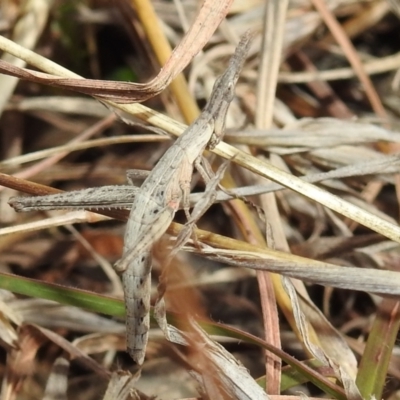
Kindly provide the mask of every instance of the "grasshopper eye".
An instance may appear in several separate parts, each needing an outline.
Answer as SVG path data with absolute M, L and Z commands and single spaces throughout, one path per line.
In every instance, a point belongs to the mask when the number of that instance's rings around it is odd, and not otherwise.
M 227 96 L 229 100 L 227 101 L 231 102 L 233 100 L 235 93 L 235 86 L 233 82 L 229 82 L 229 84 L 227 88 Z

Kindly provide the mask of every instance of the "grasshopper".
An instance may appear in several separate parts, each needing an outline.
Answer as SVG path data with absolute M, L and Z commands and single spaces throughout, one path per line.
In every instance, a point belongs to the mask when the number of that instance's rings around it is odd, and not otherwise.
M 190 217 L 189 208 L 190 187 L 194 166 L 207 177 L 202 166 L 202 154 L 206 147 L 214 148 L 222 138 L 225 130 L 225 119 L 230 104 L 234 97 L 234 89 L 245 60 L 250 43 L 250 34 L 246 33 L 242 38 L 229 62 L 227 70 L 215 81 L 210 98 L 199 117 L 189 126 L 161 158 L 140 187 L 126 186 L 109 186 L 101 188 L 86 189 L 80 192 L 78 197 L 72 196 L 68 204 L 61 205 L 65 200 L 64 194 L 32 198 L 32 209 L 39 208 L 42 204 L 47 205 L 49 201 L 57 208 L 77 208 L 88 198 L 97 197 L 90 206 L 82 204 L 81 208 L 90 208 L 97 209 L 110 207 L 110 197 L 117 203 L 121 196 L 125 199 L 124 204 L 119 204 L 120 208 L 131 207 L 124 238 L 123 256 L 115 265 L 115 269 L 122 277 L 125 298 L 128 353 L 137 364 L 141 365 L 144 360 L 150 322 L 149 310 L 150 304 L 151 269 L 152 263 L 151 250 L 153 245 L 166 231 L 172 221 L 177 210 L 182 206 L 191 225 L 196 222 Z M 28 209 L 16 199 L 9 201 L 17 211 Z M 215 191 L 215 178 L 213 183 Z
M 200 160 L 203 152 L 208 144 L 212 148 L 216 146 L 222 138 L 225 128 L 225 120 L 228 108 L 234 97 L 234 89 L 244 62 L 250 43 L 250 35 L 246 34 L 241 40 L 224 74 L 217 78 L 212 91 L 211 96 L 199 117 L 194 121 L 165 153 L 142 184 L 133 201 L 124 239 L 124 248 L 122 258 L 115 264 L 115 269 L 122 274 L 122 279 L 124 288 L 127 319 L 127 344 L 128 352 L 136 363 L 143 364 L 147 342 L 150 319 L 149 314 L 150 303 L 151 261 L 151 247 L 166 231 L 181 203 L 189 220 L 189 203 L 190 185 L 194 166 L 200 167 Z

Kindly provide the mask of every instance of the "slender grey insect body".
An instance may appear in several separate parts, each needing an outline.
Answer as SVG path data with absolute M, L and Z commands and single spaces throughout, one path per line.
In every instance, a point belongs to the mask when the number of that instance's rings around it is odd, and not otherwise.
M 209 144 L 215 147 L 222 138 L 224 131 L 226 114 L 230 103 L 234 96 L 234 89 L 248 49 L 250 37 L 246 35 L 242 39 L 230 61 L 228 68 L 222 76 L 217 79 L 214 85 L 211 96 L 200 116 L 185 131 L 167 151 L 159 161 L 142 185 L 133 202 L 125 234 L 123 255 L 121 259 L 116 265 L 116 270 L 121 271 L 124 284 L 127 311 L 127 334 L 128 350 L 133 359 L 140 365 L 144 360 L 148 326 L 148 317 L 142 314 L 149 308 L 149 288 L 151 265 L 151 247 L 165 232 L 172 221 L 175 214 L 182 202 L 187 215 L 189 207 L 188 201 L 190 190 L 190 183 L 195 162 L 200 158 L 205 148 Z M 135 293 L 131 290 L 135 287 Z
M 144 360 L 149 328 L 151 253 L 152 246 L 165 232 L 172 221 L 177 210 L 182 206 L 192 226 L 196 221 L 190 219 L 189 208 L 190 186 L 194 165 L 200 166 L 202 153 L 208 144 L 211 149 L 218 144 L 224 134 L 226 113 L 234 95 L 234 89 L 244 62 L 250 44 L 250 35 L 246 33 L 241 40 L 230 60 L 227 70 L 216 80 L 210 98 L 200 116 L 184 132 L 166 152 L 139 188 L 132 186 L 110 187 L 96 188 L 98 198 L 93 200 L 93 193 L 89 190 L 80 192 L 79 198 L 71 196 L 71 208 L 76 208 L 81 201 L 81 208 L 97 209 L 110 206 L 109 198 L 113 198 L 117 204 L 123 196 L 131 208 L 125 234 L 122 258 L 116 263 L 115 268 L 122 276 L 125 297 L 128 352 L 136 363 L 142 364 Z M 42 198 L 31 198 L 36 207 L 46 208 L 49 203 L 57 204 L 65 201 L 65 193 L 58 197 L 43 196 Z M 30 200 L 21 202 L 17 199 L 10 202 L 16 209 L 29 208 Z M 209 200 L 204 202 L 206 207 Z

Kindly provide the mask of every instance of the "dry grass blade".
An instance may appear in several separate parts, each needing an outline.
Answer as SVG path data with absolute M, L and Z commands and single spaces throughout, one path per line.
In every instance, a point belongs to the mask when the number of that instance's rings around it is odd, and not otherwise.
M 230 353 L 207 335 L 195 322 L 191 321 L 190 326 L 190 333 L 185 335 L 188 341 L 190 348 L 190 353 L 188 357 L 188 361 L 193 367 L 193 372 L 207 397 L 211 398 L 248 400 L 257 399 L 269 399 L 269 397 L 265 392 L 254 380 L 248 373 L 248 372 Z
M 86 332 L 90 333 L 95 332 L 103 334 L 115 334 L 123 331 L 123 324 L 107 319 L 103 316 L 95 315 L 79 308 L 71 306 L 66 306 L 50 301 L 42 299 L 17 299 L 9 303 L 9 306 L 19 318 L 21 318 L 24 322 L 41 326 L 50 329 L 68 329 L 77 332 Z
M 20 18 L 18 22 L 14 27 L 12 39 L 17 43 L 25 47 L 30 49 L 34 48 L 46 24 L 52 1 L 48 2 L 43 0 L 37 1 L 27 1 L 25 5 L 25 12 L 23 18 Z M 5 106 L 16 87 L 18 80 L 9 76 L 0 76 L 0 86 L 2 89 L 2 94 L 0 97 L 0 113 L 3 111 Z M 17 57 L 4 54 L 2 57 L 1 61 L 9 63 L 11 65 L 15 65 L 19 67 L 24 67 L 25 63 Z M 28 25 L 29 29 L 25 29 Z
M 43 400 L 67 400 L 68 378 L 69 367 L 70 365 L 68 360 L 63 357 L 58 357 L 53 366 L 52 370 L 47 382 L 44 395 Z
M 220 143 L 214 151 L 217 154 L 228 159 L 234 157 L 234 162 L 266 178 L 268 178 L 313 200 L 371 229 L 396 242 L 400 242 L 400 230 L 399 226 L 387 222 L 356 206 L 355 206 L 339 197 L 334 195 L 315 186 L 302 181 L 302 180 L 264 161 L 261 161 L 246 154 L 224 143 Z
M 358 55 L 350 40 L 342 29 L 340 25 L 323 0 L 313 0 L 314 5 L 330 29 L 335 38 L 343 49 L 346 54 L 349 61 L 358 75 L 360 80 L 363 84 L 368 97 L 375 112 L 382 118 L 387 117 L 387 114 L 375 89 L 370 78 L 365 71 Z
M 86 211 L 74 211 L 67 214 L 46 218 L 48 219 L 42 219 L 39 221 L 35 221 L 13 227 L 1 228 L 1 235 L 7 235 L 19 233 L 19 232 L 24 233 L 31 232 L 52 227 L 61 226 L 68 224 L 80 223 L 89 222 L 96 222 L 103 221 L 109 219 L 108 217 L 104 216 L 100 216 L 96 214 Z
M 255 119 L 255 127 L 260 128 L 270 128 L 273 120 L 273 105 L 275 97 L 277 79 L 284 39 L 285 25 L 289 2 L 277 0 L 266 3 L 263 23 L 262 44 L 260 50 L 261 55 L 258 78 L 259 82 L 257 93 L 257 101 Z M 281 347 L 281 340 L 279 332 L 279 319 L 276 304 L 280 305 L 288 321 L 293 325 L 292 311 L 286 293 L 282 290 L 281 283 L 277 276 L 269 273 L 258 271 L 257 275 L 260 291 L 266 340 L 272 343 L 277 347 Z M 288 246 L 284 236 L 279 216 L 276 199 L 272 192 L 261 196 L 260 200 L 268 225 L 266 245 L 274 247 L 277 245 L 282 249 L 288 250 Z M 266 392 L 276 394 L 280 392 L 281 372 L 282 362 L 277 356 L 266 354 L 266 373 L 267 379 Z M 261 236 L 258 230 L 252 229 L 257 236 Z M 262 178 L 255 177 L 256 182 Z M 265 81 L 267 85 L 260 84 Z
M 247 131 L 241 131 L 242 136 L 236 135 L 226 135 L 230 142 L 252 145 L 280 152 L 281 148 L 285 148 L 293 152 L 301 152 L 318 148 L 329 149 L 339 146 L 350 145 L 359 145 L 380 142 L 400 142 L 400 133 L 361 121 L 341 120 L 333 118 L 305 118 L 286 125 L 284 129 L 263 129 Z
M 140 372 L 132 376 L 129 372 L 121 371 L 117 371 L 112 374 L 106 393 L 104 395 L 103 400 L 108 400 L 145 399 L 149 397 L 141 395 L 135 390 L 135 384 L 140 377 Z
M 342 335 L 329 321 L 326 317 L 310 299 L 305 299 L 291 288 L 291 297 L 292 301 L 296 302 L 303 315 L 300 315 L 300 323 L 304 324 L 303 332 L 308 326 L 303 322 L 307 320 L 317 333 L 321 349 L 325 355 L 324 359 L 327 359 L 329 364 L 333 369 L 339 380 L 345 375 L 351 379 L 353 383 L 357 374 L 357 360 L 350 347 Z M 290 284 L 289 280 L 284 279 L 284 287 L 287 288 Z M 340 370 L 336 367 L 340 365 Z M 313 342 L 311 345 L 314 346 Z
M 66 89 L 69 89 L 101 98 L 111 100 L 118 102 L 129 103 L 137 101 L 144 101 L 161 93 L 170 82 L 182 71 L 198 52 L 202 49 L 223 19 L 228 11 L 229 7 L 233 0 L 221 0 L 217 4 L 212 0 L 205 0 L 196 19 L 182 41 L 174 50 L 169 59 L 163 67 L 158 75 L 149 83 L 141 84 L 113 81 L 66 78 L 20 68 L 4 61 L 0 60 L 0 71 L 5 74 L 32 81 Z
M 274 272 L 313 283 L 345 289 L 351 289 L 364 291 L 377 294 L 384 296 L 400 296 L 400 289 L 398 282 L 400 275 L 397 271 L 363 269 L 341 266 L 298 257 L 293 255 L 288 256 L 283 253 L 269 251 L 270 255 L 249 252 L 226 250 L 216 250 L 204 250 L 198 254 L 203 254 L 214 260 L 233 265 L 260 270 Z
M 333 70 L 317 71 L 295 72 L 280 72 L 278 79 L 280 83 L 304 83 L 316 81 L 333 81 L 351 78 L 356 75 L 354 69 L 350 68 L 338 68 Z M 397 54 L 385 57 L 383 59 L 371 60 L 364 63 L 364 71 L 370 75 L 380 74 L 383 73 L 398 69 L 400 64 L 400 54 Z
M 39 335 L 51 341 L 62 349 L 68 354 L 70 358 L 76 360 L 84 366 L 91 369 L 103 378 L 108 378 L 111 374 L 107 371 L 99 364 L 64 338 L 54 332 L 38 326 L 26 325 L 25 328 L 29 334 L 34 335 Z
M 19 156 L 0 162 L 0 168 L 11 167 L 15 165 L 31 162 L 54 155 L 58 155 L 63 152 L 72 152 L 96 147 L 107 146 L 114 144 L 130 143 L 151 142 L 158 142 L 169 141 L 170 137 L 161 137 L 163 136 L 149 134 L 149 135 L 144 134 L 137 137 L 126 135 L 117 137 L 97 139 L 87 140 L 89 141 L 78 142 L 74 141 L 61 146 L 54 147 L 50 149 L 43 150 L 32 153 Z

